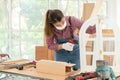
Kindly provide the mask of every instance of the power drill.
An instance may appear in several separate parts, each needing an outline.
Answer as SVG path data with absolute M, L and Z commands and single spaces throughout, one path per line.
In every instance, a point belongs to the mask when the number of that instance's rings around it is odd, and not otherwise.
M 75 44 L 79 44 L 78 40 L 77 40 L 73 38 L 68 38 L 67 41 L 68 42 Z
M 97 60 L 96 63 L 96 67 L 97 65 L 96 71 L 99 75 L 99 77 L 97 77 L 97 80 L 117 80 L 113 71 L 111 67 L 108 66 L 108 62 L 104 60 Z

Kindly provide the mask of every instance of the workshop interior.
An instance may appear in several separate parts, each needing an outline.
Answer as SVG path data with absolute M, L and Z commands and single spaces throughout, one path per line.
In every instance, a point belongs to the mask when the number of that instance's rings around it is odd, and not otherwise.
M 119 35 L 120 27 L 120 0 L 0 0 L 0 80 L 120 80 L 120 33 Z

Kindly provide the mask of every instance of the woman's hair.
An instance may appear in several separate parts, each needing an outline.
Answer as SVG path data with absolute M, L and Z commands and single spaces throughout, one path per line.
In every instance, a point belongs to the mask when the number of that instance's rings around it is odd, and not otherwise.
M 45 25 L 44 29 L 45 35 L 46 36 L 48 37 L 53 35 L 54 33 L 54 29 L 55 29 L 53 24 L 57 22 L 61 21 L 61 20 L 64 16 L 62 12 L 63 11 L 57 10 L 59 9 L 55 9 L 53 10 L 49 10 L 46 12 Z

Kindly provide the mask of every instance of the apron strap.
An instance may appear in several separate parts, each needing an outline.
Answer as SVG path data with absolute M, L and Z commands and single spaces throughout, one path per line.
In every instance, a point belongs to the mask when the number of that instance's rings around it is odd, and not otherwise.
M 57 39 L 57 35 L 53 33 L 53 35 L 55 38 L 56 41 Z
M 69 25 L 70 30 L 71 38 L 74 38 L 73 34 L 73 30 L 71 24 L 71 15 L 69 18 L 70 27 Z

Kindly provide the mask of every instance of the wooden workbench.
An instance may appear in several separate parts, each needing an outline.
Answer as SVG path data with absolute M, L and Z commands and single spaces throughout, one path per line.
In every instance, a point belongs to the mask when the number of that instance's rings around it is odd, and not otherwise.
M 30 68 L 24 68 L 23 70 L 19 70 L 15 68 L 10 69 L 6 69 L 0 70 L 0 72 L 5 73 L 18 75 L 23 76 L 31 77 L 36 79 L 40 79 L 44 80 L 42 79 L 49 80 L 66 80 L 64 79 L 71 75 L 78 74 L 76 73 L 80 73 L 80 70 L 76 71 L 69 72 L 71 73 L 68 75 L 59 75 L 51 74 L 41 73 L 37 72 L 36 68 L 32 68 L 34 67 Z M 116 73 L 116 77 L 118 75 L 120 75 L 120 73 Z M 97 80 L 95 79 L 90 79 L 93 80 Z M 120 80 L 120 78 L 118 79 L 116 80 Z M 21 61 L 20 59 L 19 61 Z M 23 59 L 22 61 L 24 61 Z M 25 61 L 26 61 L 26 60 L 25 59 Z M 9 61 L 9 63 L 10 63 L 10 62 Z M 4 64 L 5 64 L 5 63 L 4 62 Z M 7 64 L 7 63 L 6 62 L 6 64 Z M 52 69 L 52 68 L 51 67 L 51 69 Z M 53 68 L 53 70 L 54 70 L 54 69 Z
M 0 72 L 12 74 L 18 74 L 16 75 L 26 76 L 38 79 L 52 80 L 63 80 L 67 77 L 69 76 L 65 76 L 55 75 L 42 73 L 38 73 L 35 68 L 31 68 L 22 70 L 20 70 L 13 68 L 14 69 L 9 69 L 0 71 Z M 71 72 L 70 76 L 71 75 L 75 74 L 81 71 L 73 71 L 75 72 Z
M 18 75 L 31 77 L 36 79 L 40 79 L 44 80 L 42 79 L 49 80 L 64 80 L 67 76 L 51 75 L 53 74 L 49 75 L 51 74 L 47 74 L 43 73 L 45 74 L 41 73 L 38 73 L 35 68 L 31 68 L 22 70 L 20 70 L 13 68 L 14 69 L 9 69 L 0 71 L 1 72 L 12 74 L 17 74 Z M 76 71 L 74 72 L 70 74 L 72 75 L 80 72 L 78 71 Z M 116 75 L 120 75 L 119 73 L 116 73 Z M 92 80 L 98 80 L 96 79 L 89 79 Z M 120 80 L 120 78 L 119 78 L 116 80 Z
M 67 76 L 51 75 L 53 74 L 49 75 L 51 74 L 44 74 L 46 73 L 42 74 L 44 73 L 38 73 L 35 68 L 31 68 L 22 70 L 20 70 L 13 68 L 15 69 L 9 69 L 0 71 L 1 72 L 12 74 L 17 74 L 18 75 L 31 77 L 36 79 L 40 79 L 51 80 L 64 80 Z M 77 71 L 72 73 L 70 74 L 72 75 L 79 72 L 80 71 Z M 89 79 L 92 80 L 98 80 L 96 79 Z M 116 75 L 119 75 L 119 73 L 116 73 Z M 120 78 L 118 79 L 116 80 L 120 80 Z

